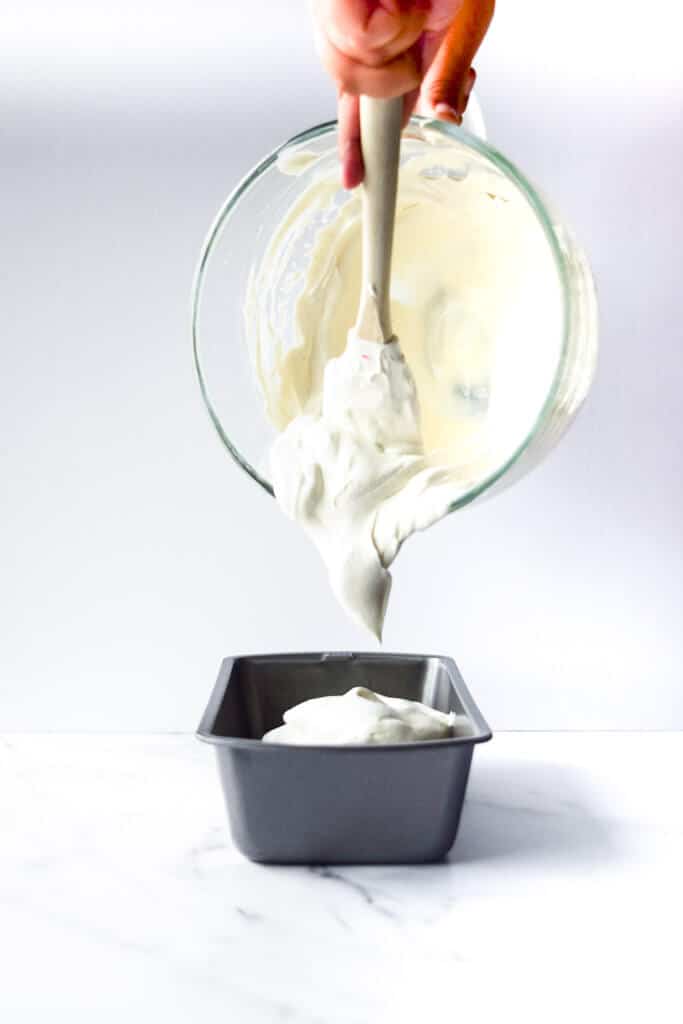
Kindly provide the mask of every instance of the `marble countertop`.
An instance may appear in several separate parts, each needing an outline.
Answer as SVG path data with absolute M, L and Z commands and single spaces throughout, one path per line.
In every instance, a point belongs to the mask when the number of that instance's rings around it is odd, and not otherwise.
M 7 1022 L 48 1021 L 201 1022 L 202 1017 L 238 1024 L 361 1024 L 446 1019 L 553 1021 L 680 1020 L 683 1012 L 679 981 L 683 911 L 683 733 L 500 733 L 476 752 L 458 843 L 447 862 L 436 865 L 326 868 L 268 867 L 246 862 L 230 841 L 211 749 L 187 735 L 6 735 L 0 739 L 0 859 L 0 1019 Z

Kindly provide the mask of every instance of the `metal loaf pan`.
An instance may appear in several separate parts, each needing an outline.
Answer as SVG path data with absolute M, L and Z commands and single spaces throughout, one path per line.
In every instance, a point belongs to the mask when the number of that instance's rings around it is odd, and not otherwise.
M 442 859 L 454 843 L 462 810 L 474 745 L 491 739 L 491 732 L 467 689 L 454 661 L 447 657 L 396 654 L 337 653 L 239 656 L 223 660 L 216 685 L 196 734 L 213 745 L 233 836 L 237 847 L 251 860 L 278 863 L 416 863 Z M 376 746 L 294 746 L 260 742 L 263 733 L 281 723 L 284 711 L 303 700 L 324 695 L 339 695 L 360 684 L 385 695 L 421 701 L 438 709 L 467 715 L 472 725 L 472 736 L 411 744 Z

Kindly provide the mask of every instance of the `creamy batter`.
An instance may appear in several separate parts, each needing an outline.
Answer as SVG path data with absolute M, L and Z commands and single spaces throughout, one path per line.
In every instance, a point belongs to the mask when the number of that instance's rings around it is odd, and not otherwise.
M 302 525 L 318 548 L 326 564 L 330 582 L 339 601 L 358 622 L 380 638 L 391 582 L 388 570 L 404 539 L 417 529 L 424 528 L 446 514 L 454 492 L 449 470 L 428 463 L 423 450 L 415 385 L 397 342 L 382 345 L 360 339 L 350 332 L 346 351 L 339 357 L 328 362 L 324 374 L 321 414 L 303 414 L 295 418 L 273 444 L 271 463 L 275 493 L 283 510 Z
M 406 139 L 402 151 L 392 277 L 392 319 L 401 346 L 367 343 L 348 335 L 357 311 L 360 280 L 360 200 L 340 191 L 337 177 L 320 158 L 291 158 L 282 169 L 310 179 L 272 237 L 260 265 L 252 271 L 246 310 L 253 360 L 270 419 L 279 434 L 270 453 L 274 492 L 284 511 L 302 525 L 323 555 L 336 596 L 353 616 L 380 638 L 390 585 L 388 569 L 403 542 L 413 531 L 429 526 L 504 467 L 531 433 L 552 385 L 562 344 L 562 301 L 559 278 L 543 232 L 527 201 L 504 176 L 474 154 L 454 148 L 434 150 Z
M 266 733 L 262 739 L 267 742 L 306 745 L 392 744 L 444 739 L 473 734 L 467 716 L 441 712 L 419 702 L 382 696 L 364 687 L 354 687 L 342 696 L 327 696 L 308 700 L 288 710 L 283 716 L 285 724 Z

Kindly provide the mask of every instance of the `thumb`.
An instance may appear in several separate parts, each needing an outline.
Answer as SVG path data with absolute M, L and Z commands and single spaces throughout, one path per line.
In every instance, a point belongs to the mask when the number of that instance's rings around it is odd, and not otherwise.
M 471 64 L 491 21 L 494 8 L 494 0 L 463 0 L 455 17 L 440 40 L 435 39 L 439 46 L 431 61 L 422 86 L 421 101 L 439 116 L 459 123 L 465 110 L 476 76 Z
M 460 124 L 464 115 L 470 95 L 476 79 L 476 72 L 474 68 L 469 68 L 464 74 L 458 71 L 450 77 L 446 86 L 442 89 L 435 90 L 430 99 L 430 105 L 439 118 Z

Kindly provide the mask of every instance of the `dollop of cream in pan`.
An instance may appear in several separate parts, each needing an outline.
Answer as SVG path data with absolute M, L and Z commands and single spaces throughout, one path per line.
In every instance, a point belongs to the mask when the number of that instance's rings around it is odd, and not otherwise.
M 267 732 L 263 737 L 264 742 L 300 745 L 373 745 L 429 741 L 472 735 L 472 728 L 467 716 L 441 712 L 417 701 L 383 696 L 358 685 L 341 696 L 326 696 L 308 700 L 286 711 L 284 715 L 284 724 Z

